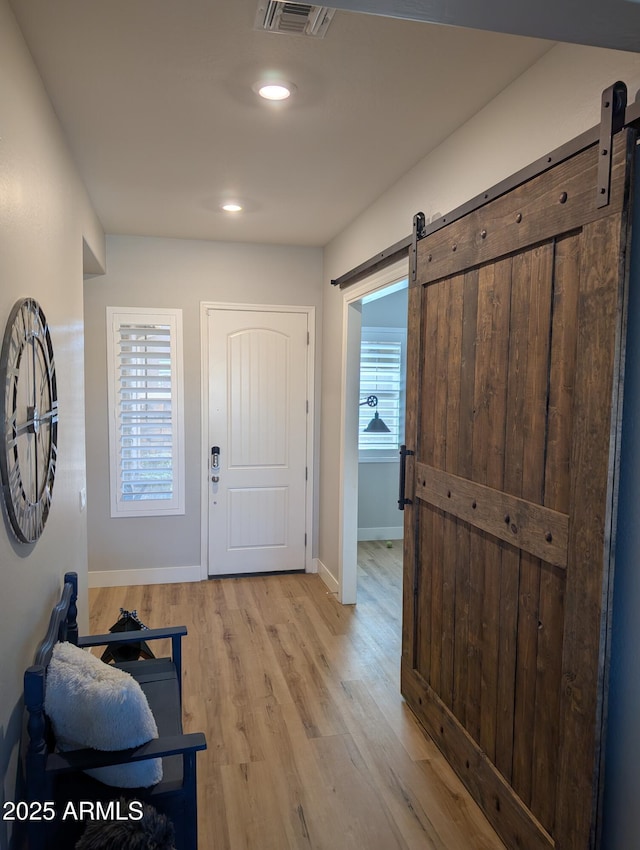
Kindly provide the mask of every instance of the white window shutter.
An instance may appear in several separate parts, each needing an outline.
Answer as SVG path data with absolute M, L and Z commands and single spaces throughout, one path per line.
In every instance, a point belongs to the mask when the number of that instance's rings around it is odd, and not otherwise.
M 405 363 L 406 330 L 402 328 L 379 328 L 363 327 L 362 332 L 360 370 L 360 402 L 372 395 L 378 398 L 377 408 L 365 404 L 360 406 L 359 417 L 359 454 L 361 460 L 386 460 L 398 458 L 398 448 L 403 438 Z M 376 411 L 388 428 L 390 432 L 365 432 Z
M 184 462 L 182 366 L 182 326 L 180 310 L 158 310 L 131 308 L 107 308 L 108 338 L 110 454 L 111 482 L 111 516 L 135 516 L 184 513 Z

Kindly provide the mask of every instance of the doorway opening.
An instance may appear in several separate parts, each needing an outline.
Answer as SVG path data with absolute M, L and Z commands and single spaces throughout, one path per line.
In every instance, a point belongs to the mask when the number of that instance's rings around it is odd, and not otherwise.
M 380 541 L 402 550 L 402 515 L 397 509 L 399 458 L 398 450 L 404 434 L 404 366 L 406 351 L 408 260 L 404 259 L 373 275 L 345 292 L 343 325 L 345 332 L 343 375 L 343 407 L 341 513 L 341 529 L 339 599 L 344 604 L 356 603 L 358 578 L 358 541 Z M 381 421 L 386 429 L 378 427 Z

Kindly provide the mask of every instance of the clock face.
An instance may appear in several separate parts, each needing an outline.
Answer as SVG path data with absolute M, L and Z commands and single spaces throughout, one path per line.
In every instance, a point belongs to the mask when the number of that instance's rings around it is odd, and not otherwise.
M 25 543 L 34 543 L 43 531 L 50 510 L 56 466 L 57 445 L 58 409 L 55 367 L 51 340 L 45 316 L 37 301 L 26 297 L 15 304 L 8 320 L 0 356 L 0 469 L 3 493 L 9 521 L 18 540 Z

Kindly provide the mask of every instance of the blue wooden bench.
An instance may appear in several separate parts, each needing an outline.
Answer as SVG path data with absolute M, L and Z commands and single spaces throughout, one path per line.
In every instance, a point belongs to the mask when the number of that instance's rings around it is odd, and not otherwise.
M 56 817 L 51 821 L 30 819 L 28 823 L 29 850 L 72 849 L 85 824 L 70 818 L 62 821 L 61 813 L 70 801 L 110 801 L 123 797 L 149 803 L 172 820 L 175 828 L 177 850 L 197 850 L 197 816 L 196 753 L 207 748 L 204 733 L 184 734 L 182 730 L 182 684 L 181 639 L 188 632 L 184 626 L 144 630 L 144 641 L 170 638 L 172 647 L 171 657 L 124 662 L 116 666 L 129 672 L 139 683 L 146 696 L 158 728 L 159 737 L 133 749 L 107 752 L 89 749 L 60 752 L 57 748 L 52 726 L 44 711 L 47 670 L 56 641 L 68 641 L 84 648 L 116 643 L 122 644 L 140 642 L 140 631 L 82 637 L 78 635 L 77 616 L 77 573 L 65 573 L 62 595 L 52 612 L 46 636 L 37 648 L 34 664 L 25 671 L 24 684 L 28 739 L 25 760 L 26 789 L 30 811 L 34 811 L 39 803 L 55 804 Z M 84 774 L 84 770 L 118 764 L 125 764 L 162 757 L 163 778 L 157 785 L 143 789 L 127 789 L 110 787 Z

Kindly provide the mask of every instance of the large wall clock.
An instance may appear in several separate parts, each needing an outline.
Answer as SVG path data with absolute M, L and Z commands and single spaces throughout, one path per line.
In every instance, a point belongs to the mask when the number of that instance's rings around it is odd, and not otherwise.
M 8 319 L 0 355 L 0 468 L 3 495 L 10 524 L 18 540 L 24 543 L 33 543 L 41 536 L 50 511 L 56 466 L 57 448 L 58 406 L 55 366 L 51 338 L 45 316 L 36 300 L 24 297 L 15 304 Z

